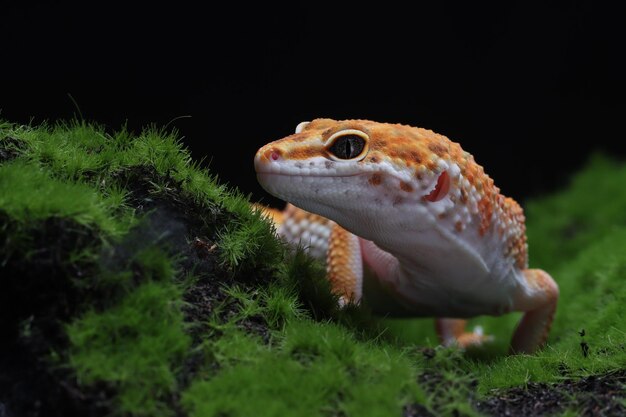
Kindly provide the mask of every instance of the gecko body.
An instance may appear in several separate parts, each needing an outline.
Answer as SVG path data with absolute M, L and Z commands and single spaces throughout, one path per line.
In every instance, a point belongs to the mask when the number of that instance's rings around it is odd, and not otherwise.
M 465 332 L 465 319 L 480 315 L 498 315 L 517 310 L 526 312 L 514 335 L 511 347 L 514 352 L 532 352 L 545 342 L 556 307 L 559 287 L 545 271 L 528 268 L 527 249 L 523 211 L 515 201 L 504 196 L 470 154 L 462 150 L 459 144 L 429 130 L 402 125 L 360 120 L 335 121 L 328 118 L 299 124 L 295 134 L 266 145 L 256 153 L 255 162 L 258 180 L 267 191 L 289 203 L 285 211 L 272 213 L 279 234 L 288 241 L 305 245 L 311 254 L 326 261 L 329 280 L 342 303 L 366 301 L 378 313 L 395 316 L 430 316 L 438 318 L 436 327 L 443 344 L 478 344 L 488 338 L 479 331 Z

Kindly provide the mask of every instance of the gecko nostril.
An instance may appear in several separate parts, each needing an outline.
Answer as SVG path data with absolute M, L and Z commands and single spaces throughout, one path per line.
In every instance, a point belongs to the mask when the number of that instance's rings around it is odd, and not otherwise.
M 271 162 L 272 161 L 276 161 L 280 158 L 281 154 L 280 151 L 274 148 L 269 148 L 271 149 L 266 150 L 264 154 L 265 158 Z

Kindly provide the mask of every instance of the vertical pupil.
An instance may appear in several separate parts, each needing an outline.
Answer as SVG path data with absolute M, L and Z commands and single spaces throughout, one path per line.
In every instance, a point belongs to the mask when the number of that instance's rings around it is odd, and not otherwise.
M 328 150 L 333 154 L 339 158 L 344 159 L 352 159 L 359 155 L 363 151 L 365 144 L 364 139 L 358 136 L 354 135 L 347 135 L 340 137 L 330 146 Z
M 345 154 L 347 159 L 351 158 L 352 150 L 351 141 L 350 139 L 346 139 L 345 142 L 345 146 L 346 152 Z

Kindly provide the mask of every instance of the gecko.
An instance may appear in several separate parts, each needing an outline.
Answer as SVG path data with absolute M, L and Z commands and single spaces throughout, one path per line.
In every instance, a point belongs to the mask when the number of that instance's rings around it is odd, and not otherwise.
M 558 285 L 546 271 L 529 268 L 524 212 L 516 201 L 503 195 L 473 156 L 445 136 L 423 128 L 364 120 L 316 119 L 298 124 L 294 134 L 265 145 L 257 151 L 254 161 L 258 181 L 267 192 L 287 202 L 285 210 L 263 209 L 276 225 L 277 233 L 289 243 L 305 245 L 311 256 L 325 260 L 328 280 L 341 305 L 364 302 L 376 313 L 391 317 L 434 317 L 437 334 L 442 344 L 465 347 L 482 344 L 491 339 L 478 326 L 470 332 L 466 330 L 467 319 L 483 315 L 497 316 L 515 311 L 524 312 L 510 342 L 510 353 L 533 353 L 545 344 L 555 314 L 559 293 Z

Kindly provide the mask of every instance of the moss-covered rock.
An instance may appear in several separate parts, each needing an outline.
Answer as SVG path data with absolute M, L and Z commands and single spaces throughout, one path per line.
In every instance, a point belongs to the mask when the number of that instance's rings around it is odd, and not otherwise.
M 215 335 L 209 321 L 226 327 L 233 315 L 241 315 L 233 327 L 255 324 L 264 333 L 270 330 L 263 316 L 251 318 L 227 291 L 236 284 L 253 300 L 259 283 L 275 281 L 286 250 L 275 239 L 270 225 L 248 209 L 247 200 L 217 184 L 207 173 L 190 163 L 188 154 L 173 136 L 150 130 L 133 139 L 125 131 L 109 136 L 103 129 L 83 123 L 32 128 L 2 124 L 0 179 L 0 233 L 1 263 L 0 320 L 9 342 L 1 346 L 0 402 L 7 415 L 98 415 L 125 414 L 154 416 L 181 413 L 177 399 L 197 369 L 198 347 Z M 227 236 L 231 245 L 220 244 Z

